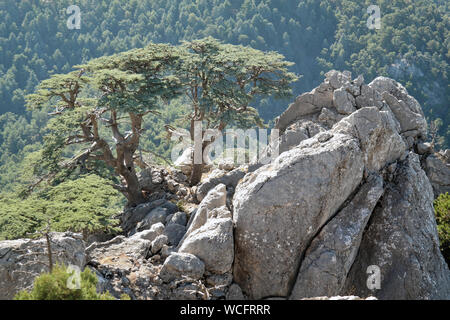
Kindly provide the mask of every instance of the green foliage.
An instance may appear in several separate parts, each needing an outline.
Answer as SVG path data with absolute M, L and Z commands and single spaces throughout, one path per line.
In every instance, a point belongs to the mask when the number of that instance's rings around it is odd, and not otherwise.
M 34 282 L 33 289 L 29 291 L 20 291 L 14 298 L 14 300 L 117 300 L 108 292 L 99 294 L 96 290 L 96 285 L 98 280 L 95 274 L 88 268 L 80 273 L 80 289 L 70 289 L 67 284 L 75 274 L 69 272 L 65 266 L 61 265 L 55 265 L 51 273 L 44 273 L 37 277 Z M 129 300 L 128 295 L 124 295 L 120 298 L 123 300 Z
M 26 96 L 27 105 L 30 110 L 41 109 L 49 106 L 54 108 L 53 117 L 47 124 L 39 176 L 53 183 L 58 183 L 71 176 L 78 167 L 87 172 L 98 169 L 98 162 L 121 180 L 116 179 L 116 188 L 126 196 L 132 206 L 144 201 L 138 182 L 135 166 L 135 153 L 140 146 L 143 117 L 149 113 L 155 113 L 161 102 L 176 98 L 181 92 L 181 82 L 172 72 L 179 64 L 180 50 L 169 45 L 151 43 L 143 48 L 126 51 L 121 53 L 92 60 L 85 64 L 76 66 L 77 70 L 64 74 L 57 74 L 41 82 L 37 87 L 36 92 Z
M 346 69 L 351 71 L 355 74 L 363 74 L 366 79 L 372 79 L 379 75 L 391 77 L 405 85 L 410 94 L 414 96 L 421 104 L 426 116 L 433 120 L 442 118 L 443 124 L 438 132 L 446 140 L 440 141 L 440 147 L 450 147 L 450 114 L 448 110 L 450 91 L 450 67 L 449 63 L 450 55 L 449 47 L 450 35 L 449 2 L 422 0 L 381 0 L 376 2 L 369 0 L 360 1 L 348 0 L 339 0 L 336 4 L 336 15 L 337 21 L 335 41 L 330 48 L 326 48 L 319 60 L 325 68 Z M 372 30 L 367 28 L 366 23 L 369 16 L 366 9 L 372 4 L 379 5 L 381 12 L 381 28 Z
M 13 239 L 23 237 L 43 227 L 50 221 L 51 231 L 66 231 L 81 232 L 86 236 L 92 233 L 101 231 L 108 232 L 118 231 L 118 220 L 114 218 L 124 203 L 119 192 L 112 188 L 107 180 L 91 174 L 79 178 L 75 180 L 69 180 L 54 187 L 48 187 L 25 199 L 21 199 L 15 194 L 3 194 L 0 198 L 0 239 Z
M 441 250 L 446 261 L 450 267 L 450 196 L 447 192 L 446 194 L 442 194 L 435 200 L 434 205 L 436 216 L 437 225 L 440 244 Z
M 256 125 L 262 126 L 263 121 L 260 117 L 256 109 L 250 106 L 255 100 L 268 97 L 276 98 L 286 98 L 291 96 L 291 83 L 298 79 L 294 73 L 287 71 L 293 63 L 285 61 L 284 56 L 275 52 L 265 52 L 246 46 L 239 45 L 225 44 L 211 37 L 184 43 L 182 47 L 186 51 L 182 56 L 182 62 L 176 73 L 186 87 L 186 91 L 192 106 L 191 120 L 198 120 L 207 122 L 207 128 L 218 128 L 222 130 L 229 124 L 238 124 L 247 128 Z
M 36 85 L 53 74 L 63 74 L 71 71 L 71 66 L 86 63 L 91 59 L 145 46 L 150 42 L 178 44 L 182 39 L 187 41 L 212 36 L 226 43 L 248 46 L 264 51 L 278 51 L 295 64 L 289 67 L 290 72 L 303 75 L 302 80 L 293 84 L 293 92 L 297 94 L 310 90 L 322 81 L 321 73 L 331 68 L 350 69 L 354 74 L 363 73 L 368 83 L 376 75 L 388 75 L 403 83 L 421 104 L 429 121 L 442 120 L 437 141 L 441 147 L 449 147 L 450 134 L 449 91 L 449 2 L 440 0 L 411 0 L 377 1 L 381 9 L 382 26 L 381 30 L 369 30 L 366 25 L 368 15 L 366 10 L 372 0 L 301 0 L 297 1 L 275 0 L 192 1 L 166 0 L 91 1 L 81 0 L 77 2 L 82 14 L 81 30 L 69 30 L 66 25 L 65 9 L 74 3 L 68 0 L 54 1 L 27 0 L 18 1 L 12 6 L 7 0 L 0 0 L 0 7 L 0 115 L 0 190 L 10 190 L 23 183 L 23 177 L 15 173 L 26 155 L 41 148 L 47 116 L 45 111 L 25 114 L 25 96 L 33 92 Z M 144 124 L 143 148 L 168 157 L 168 145 L 164 138 L 164 124 L 170 123 L 186 110 L 176 109 L 188 101 L 180 101 L 164 106 L 163 117 L 148 117 Z M 285 110 L 288 101 L 274 101 L 268 97 L 255 100 L 254 106 L 265 121 L 269 121 Z

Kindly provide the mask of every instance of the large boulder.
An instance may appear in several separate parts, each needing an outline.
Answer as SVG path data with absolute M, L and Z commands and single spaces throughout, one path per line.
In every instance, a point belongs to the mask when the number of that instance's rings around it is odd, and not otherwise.
M 401 126 L 401 132 L 417 130 L 417 136 L 426 137 L 427 133 L 427 123 L 422 109 L 416 99 L 408 94 L 407 90 L 398 82 L 392 79 L 384 77 L 378 77 L 370 83 L 369 87 L 381 93 L 383 98 L 387 103 L 395 115 Z
M 168 282 L 184 277 L 182 276 L 187 277 L 196 280 L 200 279 L 203 275 L 205 271 L 205 265 L 199 258 L 194 255 L 187 253 L 172 253 L 165 261 L 163 265 L 159 275 L 162 280 Z
M 193 254 L 201 259 L 205 263 L 205 267 L 209 272 L 217 274 L 223 274 L 231 270 L 234 257 L 234 248 L 233 225 L 231 213 L 226 206 L 226 185 L 220 184 L 210 191 L 200 204 L 198 210 L 189 226 L 185 236 L 181 241 L 178 248 L 178 252 Z
M 266 165 L 247 175 L 237 186 L 233 201 L 234 209 L 233 219 L 235 223 L 235 251 L 234 274 L 235 280 L 247 295 L 257 299 L 269 296 L 287 296 L 295 279 L 301 256 L 309 243 L 318 230 L 336 213 L 338 209 L 356 188 L 362 180 L 364 165 L 358 141 L 349 135 L 336 134 L 323 143 L 316 137 L 304 141 L 297 147 L 280 155 L 272 164 Z
M 439 250 L 439 241 L 433 207 L 433 190 L 424 172 L 421 168 L 418 155 L 410 153 L 405 161 L 398 166 L 395 179 L 387 185 L 386 190 L 380 203 L 372 214 L 371 220 L 362 240 L 358 255 L 351 269 L 346 282 L 346 290 L 360 296 L 374 295 L 380 299 L 450 299 L 450 272 Z M 372 265 L 377 266 L 381 272 L 381 284 L 380 289 L 373 292 L 367 288 L 367 268 Z
M 121 223 L 121 228 L 126 235 L 130 236 L 136 233 L 136 226 L 140 223 L 140 231 L 148 229 L 156 222 L 165 222 L 165 220 L 161 221 L 162 217 L 161 214 L 159 219 L 150 217 L 157 211 L 159 212 L 164 211 L 162 214 L 165 217 L 178 211 L 178 207 L 175 204 L 164 199 L 160 199 L 145 203 L 139 205 L 134 208 L 130 208 L 126 210 L 122 213 L 120 217 Z M 148 220 L 144 223 L 141 223 L 144 219 Z M 151 212 L 155 209 L 158 209 L 153 212 Z
M 233 225 L 231 214 L 225 218 L 211 218 L 201 227 L 190 234 L 183 242 L 177 252 L 184 253 L 188 253 L 193 254 L 200 258 L 205 264 L 206 270 L 216 274 L 223 274 L 231 270 L 234 257 Z
M 226 186 L 230 190 L 234 191 L 235 188 L 239 181 L 243 178 L 246 173 L 242 168 L 238 168 L 228 172 L 223 172 L 223 174 L 213 175 L 204 180 L 201 184 L 198 185 L 196 193 L 197 200 L 201 202 L 205 198 L 209 191 L 218 185 L 222 184 Z
M 450 157 L 446 158 L 445 154 L 450 154 L 450 150 L 447 150 L 440 153 L 433 154 L 428 156 L 425 161 L 425 170 L 428 177 L 432 185 L 435 197 L 437 197 L 441 194 L 446 192 L 450 193 Z
M 150 249 L 152 241 L 137 236 L 128 238 L 122 236 L 118 236 L 113 239 L 106 242 L 99 243 L 95 242 L 86 248 L 87 261 L 95 264 L 114 265 L 132 265 L 138 261 L 146 258 Z M 156 238 L 160 236 L 156 236 Z
M 327 230 L 326 223 L 350 201 L 357 187 L 372 174 L 377 175 L 406 157 L 408 149 L 413 150 L 427 132 L 420 106 L 399 83 L 378 78 L 367 87 L 362 76 L 352 81 L 350 73 L 333 71 L 326 75 L 325 83 L 309 93 L 299 97 L 278 120 L 276 127 L 282 131 L 279 142 L 289 141 L 288 146 L 271 164 L 258 166 L 249 172 L 238 185 L 233 199 L 235 230 L 235 255 L 234 272 L 235 280 L 249 297 L 256 298 L 275 296 L 288 297 L 293 289 L 305 251 L 321 229 Z M 328 295 L 339 293 L 356 253 L 354 249 L 348 252 L 341 248 L 335 253 L 346 263 L 340 263 L 339 279 L 330 285 L 330 293 L 322 287 L 316 289 Z M 360 236 L 377 200 L 367 198 L 358 202 L 367 201 L 367 210 L 356 225 L 360 227 L 353 231 L 356 238 L 350 246 L 358 248 L 359 241 L 356 235 Z M 310 108 L 309 104 L 314 104 L 316 92 L 327 87 L 332 94 L 332 104 L 320 103 Z M 317 123 L 319 130 L 295 135 L 289 128 L 296 124 L 311 123 Z M 398 100 L 403 112 L 411 112 L 415 128 L 406 127 L 399 108 L 389 103 L 391 96 Z M 305 292 L 294 292 L 292 298 L 306 294 L 308 289 L 304 288 Z M 356 97 L 361 97 L 359 106 Z
M 45 239 L 34 240 L 22 239 L 12 240 L 0 241 L 0 300 L 8 300 L 13 298 L 15 294 L 22 290 L 31 289 L 35 277 L 44 272 L 49 272 L 48 264 L 47 243 Z M 50 233 L 52 255 L 53 263 L 58 262 L 67 266 L 73 265 L 83 269 L 86 262 L 84 242 L 80 234 L 67 232 L 65 233 Z
M 380 111 L 375 107 L 367 107 L 359 110 L 353 113 L 349 116 L 343 119 L 335 125 L 332 131 L 342 133 L 349 134 L 357 138 L 364 156 L 365 165 L 367 170 L 372 171 L 378 171 L 387 164 L 393 162 L 404 154 L 407 148 L 402 138 L 399 134 L 392 114 L 386 111 Z
M 314 239 L 306 252 L 299 271 L 296 282 L 289 299 L 299 299 L 311 297 L 340 295 L 349 271 L 356 257 L 363 234 L 368 221 L 375 206 L 383 193 L 383 179 L 377 175 L 369 178 L 367 182 L 362 185 L 360 189 L 347 205 L 328 223 L 324 226 L 320 232 Z
M 203 226 L 206 222 L 208 218 L 208 213 L 216 208 L 222 207 L 226 205 L 227 196 L 227 192 L 225 184 L 219 184 L 208 192 L 205 198 L 201 202 L 195 213 L 191 218 L 189 222 L 187 227 L 187 231 L 181 242 L 193 232 Z

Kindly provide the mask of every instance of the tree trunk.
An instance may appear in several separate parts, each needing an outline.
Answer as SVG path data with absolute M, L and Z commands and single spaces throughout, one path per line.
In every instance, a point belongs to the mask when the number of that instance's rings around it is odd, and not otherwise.
M 200 163 L 202 164 L 193 164 L 193 165 L 190 178 L 190 182 L 191 186 L 197 185 L 201 180 L 202 175 L 204 166 L 204 163 Z
M 131 207 L 137 206 L 137 205 L 146 201 L 145 197 L 143 195 L 135 169 L 133 158 L 132 158 L 134 151 L 122 146 L 121 144 L 117 146 L 118 158 L 118 173 L 122 176 L 125 181 L 126 185 L 125 190 L 125 195 L 128 200 L 128 205 Z

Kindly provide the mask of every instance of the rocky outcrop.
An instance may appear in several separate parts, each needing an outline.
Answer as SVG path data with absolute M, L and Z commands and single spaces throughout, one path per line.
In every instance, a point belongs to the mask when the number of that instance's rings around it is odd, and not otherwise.
M 220 184 L 224 184 L 227 188 L 228 195 L 232 198 L 235 188 L 239 181 L 245 176 L 246 172 L 243 168 L 238 168 L 228 172 L 224 170 L 220 170 L 218 173 L 209 175 L 207 179 L 203 180 L 199 185 L 196 190 L 196 196 L 198 201 L 202 201 L 211 189 L 215 187 Z
M 151 247 L 152 241 L 143 238 L 135 237 L 127 238 L 123 236 L 119 236 L 106 242 L 99 243 L 95 242 L 86 248 L 87 260 L 92 263 L 101 264 L 114 263 L 116 257 L 121 257 L 121 264 L 126 260 L 131 264 L 135 261 L 141 260 L 147 257 Z
M 49 272 L 49 265 L 47 245 L 47 241 L 43 239 L 36 240 L 20 239 L 18 240 L 9 240 L 0 242 L 0 300 L 12 299 L 16 293 L 22 290 L 29 290 L 33 284 L 34 278 L 43 272 Z M 81 235 L 68 232 L 64 233 L 50 233 L 52 255 L 53 263 L 59 263 L 67 265 L 65 266 L 73 265 L 82 269 L 86 263 L 85 252 L 85 246 Z
M 280 136 L 273 139 L 263 155 L 270 163 L 256 162 L 237 168 L 230 159 L 218 164 L 218 168 L 206 173 L 200 185 L 191 188 L 188 184 L 191 150 L 185 152 L 176 164 L 180 168 L 150 168 L 139 171 L 139 183 L 149 202 L 125 210 L 120 216 L 123 234 L 100 237 L 85 249 L 81 237 L 71 234 L 57 235 L 54 240 L 67 252 L 58 258 L 65 262 L 93 268 L 99 279 L 98 291 L 110 291 L 116 298 L 125 292 L 133 299 L 253 299 L 283 300 L 310 299 L 317 300 L 402 299 L 450 299 L 450 272 L 440 253 L 432 197 L 448 189 L 450 151 L 433 153 L 433 144 L 426 141 L 427 125 L 420 106 L 404 87 L 392 79 L 380 77 L 365 85 L 362 75 L 352 80 L 351 73 L 332 70 L 326 74 L 324 82 L 310 92 L 300 95 L 277 120 L 275 127 L 280 130 Z M 38 262 L 31 258 L 43 241 L 16 240 L 0 242 L 0 288 L 4 297 L 9 298 L 18 290 L 30 286 L 33 279 L 41 270 Z M 374 270 L 379 270 L 379 283 L 373 282 Z M 18 277 L 21 271 L 31 276 Z
M 178 252 L 193 254 L 201 259 L 205 264 L 206 270 L 212 273 L 219 274 L 223 274 L 231 270 L 234 256 L 233 221 L 232 223 L 231 213 L 225 205 L 226 201 L 226 185 L 220 184 L 209 192 L 200 205 L 196 214 L 185 236 L 179 246 Z
M 172 214 L 176 213 L 178 211 L 178 207 L 173 203 L 164 199 L 159 199 L 154 201 L 141 204 L 136 207 L 125 210 L 120 217 L 121 221 L 121 226 L 123 233 L 129 236 L 133 235 L 134 233 L 148 229 L 154 224 L 158 222 L 165 223 L 167 217 Z
M 432 185 L 434 193 L 435 198 L 442 194 L 447 192 L 450 193 L 450 149 L 445 150 L 428 156 L 424 162 L 425 171 Z
M 362 238 L 364 230 L 375 206 L 383 193 L 383 179 L 379 176 L 371 176 L 366 183 L 362 185 L 356 194 L 346 206 L 336 214 L 336 216 L 327 224 L 322 229 L 318 235 L 314 238 L 306 252 L 299 271 L 296 282 L 290 295 L 290 299 L 298 299 L 310 297 L 314 297 L 325 294 L 328 296 L 334 296 L 341 293 L 351 267 L 356 257 Z
M 161 279 L 166 282 L 170 282 L 178 278 L 187 277 L 196 280 L 200 279 L 203 275 L 205 270 L 205 266 L 203 262 L 198 258 L 194 255 L 187 253 L 174 253 L 169 256 L 166 260 L 161 270 L 160 275 Z
M 361 296 L 372 294 L 381 299 L 450 299 L 450 272 L 439 250 L 439 244 L 433 207 L 433 194 L 431 186 L 424 172 L 421 168 L 418 155 L 410 153 L 405 161 L 399 163 L 394 180 L 388 183 L 383 198 L 373 213 L 369 226 L 363 237 L 357 258 L 351 270 L 346 283 L 347 290 Z M 367 267 L 372 265 L 378 266 L 381 272 L 381 285 L 379 290 L 372 292 L 367 288 Z
M 250 297 L 258 299 L 269 296 L 287 296 L 291 289 L 302 254 L 316 233 L 334 214 L 360 183 L 363 176 L 364 163 L 357 140 L 350 136 L 335 133 L 328 141 L 320 142 L 316 137 L 305 141 L 296 148 L 282 154 L 272 164 L 264 166 L 252 173 L 247 174 L 237 187 L 233 202 L 234 208 L 235 237 L 236 241 L 235 250 L 234 275 L 235 280 Z
M 415 189 L 402 183 L 400 168 L 419 156 L 415 152 L 425 155 L 430 151 L 425 142 L 427 126 L 420 106 L 402 85 L 389 78 L 379 77 L 366 86 L 362 77 L 352 80 L 349 72 L 327 72 L 325 82 L 310 92 L 299 96 L 277 120 L 276 127 L 282 132 L 277 142 L 282 152 L 271 164 L 255 166 L 237 185 L 233 200 L 235 231 L 235 247 L 234 280 L 251 299 L 277 297 L 295 299 L 356 293 L 363 297 L 374 294 L 381 299 L 423 299 L 450 298 L 448 290 L 450 273 L 443 260 L 439 248 L 428 179 L 420 167 L 414 167 L 410 182 L 416 181 Z M 386 288 L 375 294 L 367 289 L 367 265 L 378 263 L 385 274 Z M 393 188 L 401 191 L 394 201 L 387 203 Z M 392 219 L 378 220 L 385 210 Z M 405 288 L 395 293 L 394 284 Z M 275 148 L 272 144 L 267 150 L 269 156 Z M 371 234 L 369 230 L 377 230 L 380 234 Z M 419 215 L 424 221 L 423 229 L 419 219 Z M 394 255 L 390 250 L 391 246 L 396 249 Z M 410 281 L 413 275 L 417 281 Z
M 277 143 L 280 153 L 298 145 L 302 141 L 331 128 L 345 117 L 365 107 L 374 107 L 382 111 L 388 112 L 398 128 L 398 132 L 410 150 L 423 142 L 427 135 L 427 124 L 421 108 L 417 100 L 410 96 L 402 85 L 392 79 L 384 77 L 378 77 L 368 85 L 364 83 L 364 78 L 360 76 L 353 80 L 350 72 L 340 72 L 333 70 L 326 73 L 324 82 L 310 92 L 299 96 L 276 120 L 275 128 L 280 130 L 281 134 Z M 268 149 L 272 151 L 275 147 L 272 144 Z

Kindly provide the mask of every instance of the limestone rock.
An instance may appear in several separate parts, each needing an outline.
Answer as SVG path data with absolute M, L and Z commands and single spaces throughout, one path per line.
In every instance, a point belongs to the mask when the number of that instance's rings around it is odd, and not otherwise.
M 294 280 L 301 256 L 310 241 L 317 232 L 353 192 L 361 181 L 363 173 L 363 160 L 357 140 L 347 135 L 335 134 L 332 138 L 324 143 L 320 143 L 316 138 L 305 140 L 297 147 L 280 155 L 272 164 L 266 165 L 247 175 L 237 186 L 233 201 L 234 209 L 233 219 L 235 224 L 235 251 L 234 274 L 235 280 L 249 297 L 257 299 L 267 296 L 287 296 Z
M 187 222 L 187 216 L 185 212 L 179 211 L 174 214 L 167 217 L 171 219 L 166 220 L 166 224 L 168 225 L 173 224 L 178 224 L 184 226 L 186 226 Z
M 332 132 L 338 132 L 352 135 L 359 140 L 361 148 L 363 152 L 367 170 L 378 171 L 386 165 L 400 158 L 406 152 L 406 146 L 402 138 L 396 130 L 395 124 L 393 119 L 389 113 L 384 111 L 380 111 L 374 106 L 369 108 L 363 108 L 355 112 L 349 116 L 343 119 L 333 128 Z
M 180 278 L 184 276 L 188 277 L 194 280 L 200 279 L 203 275 L 205 271 L 205 266 L 203 262 L 198 258 L 192 254 L 184 253 L 172 253 L 165 261 L 163 265 L 159 275 L 161 279 L 165 282 L 169 282 L 176 279 Z
M 234 257 L 233 226 L 232 220 L 229 216 L 228 218 L 209 218 L 204 225 L 189 234 L 180 245 L 178 252 L 183 253 L 190 253 L 195 255 L 201 259 L 205 264 L 205 268 L 210 272 L 218 274 L 222 274 L 231 270 Z
M 136 231 L 136 227 L 150 212 L 156 208 L 161 207 L 169 214 L 174 213 L 178 211 L 178 207 L 174 204 L 163 199 L 159 199 L 154 201 L 138 205 L 137 207 L 128 209 L 123 212 L 120 217 L 121 223 L 121 227 L 125 234 L 129 236 L 133 235 Z M 164 222 L 159 220 L 151 224 L 151 221 L 147 222 L 145 227 L 141 228 L 140 232 L 141 231 L 150 228 L 154 223 L 159 222 Z
M 157 223 L 163 223 L 165 222 L 168 215 L 172 214 L 177 211 L 178 211 L 178 207 L 174 204 L 172 204 L 171 202 L 169 206 L 167 202 L 166 205 L 158 207 L 150 211 L 144 218 L 144 219 L 137 224 L 136 229 L 137 231 L 141 231 L 149 228 L 153 225 Z
M 48 272 L 47 244 L 45 239 L 34 240 L 19 239 L 13 240 L 0 241 L 0 300 L 10 300 L 21 290 L 28 290 L 32 288 L 34 278 L 43 272 Z M 85 251 L 85 246 L 81 235 L 69 232 L 63 233 L 55 233 L 50 234 L 51 238 L 53 257 L 53 262 L 63 263 L 66 265 L 75 265 L 82 269 L 84 268 L 86 262 Z
M 397 167 L 395 180 L 389 183 L 380 205 L 376 207 L 364 236 L 356 259 L 347 278 L 346 287 L 347 291 L 363 296 L 373 295 L 379 299 L 450 299 L 450 272 L 439 250 L 439 244 L 433 207 L 433 195 L 432 188 L 424 172 L 420 166 L 418 156 L 411 152 L 403 163 Z M 372 292 L 368 289 L 366 283 L 368 278 L 367 267 L 373 265 L 378 266 L 381 273 L 381 289 Z
M 226 205 L 227 192 L 225 184 L 219 184 L 208 192 L 206 196 L 202 201 L 196 211 L 194 216 L 190 220 L 188 224 L 187 231 L 184 237 L 180 242 L 184 242 L 182 241 L 193 232 L 205 224 L 208 218 L 208 212 Z
M 151 251 L 154 255 L 155 254 L 160 251 L 163 247 L 163 246 L 168 244 L 169 243 L 169 239 L 167 236 L 167 235 L 162 234 L 164 235 L 160 235 L 153 240 L 151 244 Z
M 131 237 L 130 238 L 138 239 L 142 239 L 152 241 L 157 237 L 162 234 L 163 234 L 165 228 L 163 224 L 160 222 L 153 224 L 150 228 L 150 229 L 139 232 L 135 234 Z
M 172 223 L 172 224 L 167 225 L 164 231 L 164 233 L 168 238 L 168 242 L 170 245 L 177 246 L 183 237 L 186 232 L 186 227 L 182 225 L 176 223 Z
M 427 125 L 426 120 L 420 105 L 414 97 L 410 96 L 405 88 L 399 83 L 392 79 L 384 77 L 378 77 L 369 84 L 370 87 L 381 93 L 383 97 L 389 105 L 392 111 L 401 125 L 402 132 L 414 130 L 418 130 L 421 137 L 426 137 L 427 133 Z
M 383 179 L 379 176 L 372 176 L 360 189 L 353 199 L 328 223 L 323 228 L 320 232 L 314 239 L 306 252 L 305 256 L 298 274 L 297 279 L 291 294 L 290 299 L 299 299 L 307 297 L 330 296 L 334 296 L 340 294 L 343 287 L 349 271 L 355 259 L 362 238 L 363 232 L 375 206 L 383 192 Z
M 425 170 L 428 177 L 432 185 L 434 193 L 435 198 L 441 194 L 446 192 L 450 193 L 450 160 L 445 161 L 444 157 L 438 153 L 428 156 L 425 161 Z
M 352 74 L 347 71 L 341 72 L 335 70 L 331 70 L 325 74 L 326 79 L 325 82 L 330 84 L 330 85 L 333 89 L 337 89 L 341 87 L 347 82 L 351 81 L 351 75 Z
M 140 260 L 146 258 L 151 246 L 151 241 L 139 238 L 127 238 L 123 236 L 118 236 L 109 241 L 100 243 L 95 242 L 86 248 L 87 261 L 105 264 L 112 263 L 110 264 L 115 264 L 115 257 L 122 257 L 129 261 Z
M 344 114 L 347 115 L 352 113 L 356 110 L 355 105 L 356 107 L 356 102 L 354 97 L 348 92 L 344 89 L 342 88 L 338 88 L 340 89 L 335 90 L 333 94 L 333 104 L 336 109 L 340 114 Z
M 226 187 L 234 189 L 239 181 L 239 180 L 243 178 L 246 172 L 241 168 L 237 168 L 229 172 L 221 171 L 222 174 L 218 174 L 216 175 L 210 176 L 205 180 L 197 187 L 196 196 L 198 201 L 202 201 L 210 190 L 221 184 L 225 185 Z

